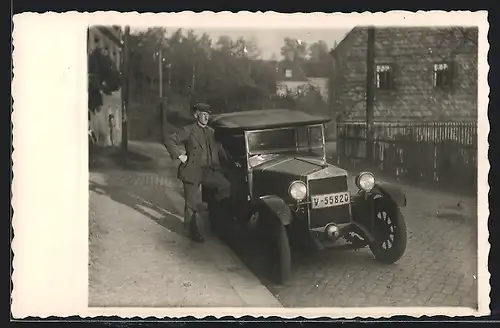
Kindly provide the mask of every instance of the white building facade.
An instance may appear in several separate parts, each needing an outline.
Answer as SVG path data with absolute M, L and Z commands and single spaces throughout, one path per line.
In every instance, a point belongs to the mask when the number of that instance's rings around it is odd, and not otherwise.
M 100 109 L 91 115 L 89 123 L 97 138 L 97 143 L 102 146 L 117 146 L 121 144 L 122 130 L 122 113 L 121 109 L 122 103 L 121 90 L 117 90 L 110 95 L 103 94 L 103 104 Z M 122 35 L 121 28 L 117 26 L 91 26 L 88 31 L 87 50 L 89 56 L 96 48 L 100 48 L 103 53 L 109 56 L 116 65 L 117 70 L 121 71 L 122 55 L 122 44 L 121 46 Z M 115 123 L 113 129 L 110 128 L 109 119 L 110 115 L 113 115 Z

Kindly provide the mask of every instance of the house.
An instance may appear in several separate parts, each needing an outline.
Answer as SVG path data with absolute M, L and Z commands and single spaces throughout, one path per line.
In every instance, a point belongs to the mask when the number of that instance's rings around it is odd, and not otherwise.
M 475 120 L 477 116 L 477 95 L 478 91 L 477 80 L 477 71 L 478 49 L 477 44 L 478 28 L 444 27 L 375 27 L 375 78 L 374 121 L 441 121 L 445 120 L 452 121 Z M 339 120 L 350 121 L 365 120 L 366 106 L 365 98 L 366 90 L 367 43 L 368 36 L 367 27 L 354 27 L 331 53 L 334 59 L 334 67 L 331 79 L 330 109 Z
M 294 93 L 298 92 L 302 86 L 306 85 L 310 82 L 305 75 L 301 66 L 299 62 L 285 61 L 277 62 L 277 79 L 277 94 L 280 96 L 285 96 L 290 93 Z
M 121 129 L 122 125 L 121 110 L 122 103 L 121 90 L 117 90 L 110 95 L 103 95 L 103 104 L 101 108 L 93 114 L 91 114 L 89 123 L 96 134 L 98 144 L 105 146 L 111 145 L 112 139 L 115 146 L 121 143 Z M 87 52 L 89 56 L 96 48 L 100 48 L 116 65 L 117 69 L 121 71 L 122 53 L 122 42 L 121 44 L 122 34 L 120 26 L 92 26 L 88 29 Z M 110 136 L 109 121 L 109 114 L 114 115 L 115 126 L 112 138 Z
M 314 63 L 305 63 L 291 62 L 286 60 L 277 63 L 277 94 L 280 96 L 284 96 L 291 93 L 300 93 L 306 86 L 313 86 L 318 90 L 325 101 L 328 99 L 328 77 L 320 74 L 315 74 L 317 70 L 314 70 Z
M 100 48 L 103 52 L 107 54 L 116 65 L 117 69 L 120 69 L 121 60 L 122 52 L 121 44 L 122 36 L 121 28 L 118 26 L 90 26 L 88 32 L 88 45 L 87 49 L 89 54 L 97 48 Z

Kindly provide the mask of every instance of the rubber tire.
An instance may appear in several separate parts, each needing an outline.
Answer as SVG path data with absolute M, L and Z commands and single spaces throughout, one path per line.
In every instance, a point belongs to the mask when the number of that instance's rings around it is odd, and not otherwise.
M 267 268 L 271 268 L 270 272 L 270 279 L 277 284 L 284 284 L 289 278 L 291 274 L 291 248 L 286 227 L 276 218 L 271 218 L 261 214 L 259 216 L 258 231 L 261 249 L 261 252 L 266 260 Z
M 405 252 L 407 244 L 407 226 L 404 217 L 401 212 L 400 208 L 391 201 L 383 198 L 375 199 L 375 215 L 381 210 L 387 212 L 391 220 L 396 223 L 396 232 L 394 236 L 394 240 L 391 248 L 387 250 L 382 247 L 383 242 L 377 241 L 369 245 L 371 251 L 377 261 L 386 264 L 392 264 L 398 261 L 402 257 Z M 379 219 L 375 217 L 375 223 Z

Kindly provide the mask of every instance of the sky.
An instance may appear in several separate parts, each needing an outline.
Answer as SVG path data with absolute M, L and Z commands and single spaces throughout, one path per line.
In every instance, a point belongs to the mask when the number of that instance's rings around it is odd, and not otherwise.
M 227 35 L 234 39 L 241 37 L 248 39 L 254 39 L 257 43 L 261 51 L 261 55 L 263 59 L 270 59 L 275 53 L 277 58 L 281 58 L 280 49 L 284 42 L 285 37 L 295 38 L 310 44 L 317 41 L 322 40 L 326 42 L 329 48 L 333 47 L 335 41 L 340 42 L 351 29 L 262 29 L 248 28 L 244 29 L 214 28 L 209 29 L 197 28 L 192 29 L 197 34 L 207 33 L 215 42 L 221 35 Z M 167 34 L 173 33 L 177 28 L 167 27 Z M 141 30 L 131 28 L 132 34 Z

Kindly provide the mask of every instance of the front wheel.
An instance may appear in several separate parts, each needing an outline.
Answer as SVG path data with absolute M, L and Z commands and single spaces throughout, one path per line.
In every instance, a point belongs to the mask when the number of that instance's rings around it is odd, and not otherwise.
M 287 281 L 291 273 L 291 250 L 287 230 L 285 226 L 277 218 L 264 215 L 260 215 L 257 224 L 257 230 L 261 251 L 261 255 L 264 255 L 266 267 L 270 269 L 271 278 L 275 283 L 282 284 Z
M 375 199 L 374 210 L 374 229 L 376 241 L 370 244 L 370 248 L 377 261 L 387 264 L 391 264 L 397 262 L 405 252 L 407 243 L 407 228 L 405 220 L 398 206 L 397 206 L 392 202 L 383 198 Z

